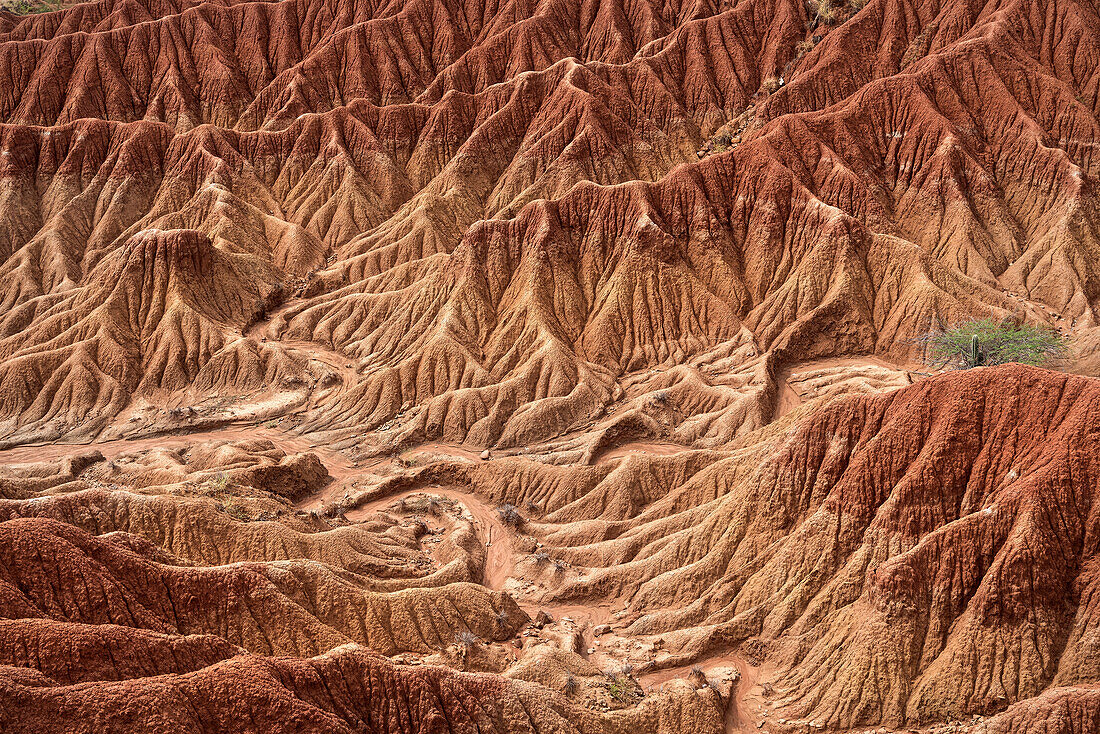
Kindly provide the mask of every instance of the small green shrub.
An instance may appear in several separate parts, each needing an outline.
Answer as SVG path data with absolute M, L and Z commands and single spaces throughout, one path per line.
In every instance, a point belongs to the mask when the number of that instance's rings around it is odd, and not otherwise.
M 0 0 L 0 10 L 7 11 L 17 15 L 26 15 L 49 12 L 55 11 L 61 9 L 62 5 L 59 0 Z
M 1064 336 L 1051 329 L 1029 325 L 1010 320 L 988 318 L 964 321 L 949 327 L 940 326 L 917 340 L 924 350 L 924 362 L 935 369 L 965 369 L 1016 362 L 1036 366 L 1056 364 L 1069 355 Z

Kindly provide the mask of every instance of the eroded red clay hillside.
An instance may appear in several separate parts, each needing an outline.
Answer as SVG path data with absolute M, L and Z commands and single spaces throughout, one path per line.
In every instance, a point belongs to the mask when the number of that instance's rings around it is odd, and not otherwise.
M 0 12 L 0 627 L 0 730 L 632 731 L 846 731 L 870 727 L 1074 734 L 1099 730 L 1096 599 L 1097 382 L 1018 366 L 931 377 L 914 369 L 914 340 L 939 320 L 1013 315 L 1070 337 L 1069 372 L 1100 371 L 1100 251 L 1097 202 L 1100 11 L 1083 0 L 651 1 L 100 0 L 27 17 Z
M 831 25 L 795 0 L 749 0 L 731 5 L 359 3 L 299 1 L 266 3 L 89 3 L 46 15 L 7 19 L 0 41 L 8 92 L 0 101 L 0 292 L 4 395 L 0 428 L 10 441 L 129 436 L 175 427 L 170 416 L 121 416 L 133 402 L 200 408 L 210 421 L 295 414 L 303 429 L 371 454 L 432 439 L 509 449 L 584 429 L 617 402 L 663 391 L 683 395 L 667 429 L 682 443 L 714 447 L 773 418 L 783 372 L 809 360 L 864 355 L 903 362 L 934 316 L 1016 312 L 1076 336 L 1083 370 L 1095 363 L 1097 283 L 1095 192 L 1100 19 L 1093 4 L 1076 2 L 922 3 L 876 0 L 858 11 L 837 5 Z M 187 266 L 226 283 L 212 286 L 185 275 Z
M 13 731 L 137 730 L 500 731 L 653 731 L 920 729 L 944 724 L 972 731 L 1091 731 L 1097 725 L 1097 491 L 1100 486 L 1100 381 L 1012 365 L 932 378 L 898 391 L 842 398 L 783 428 L 765 429 L 735 450 L 639 454 L 579 467 L 518 458 L 484 462 L 421 452 L 397 465 L 350 473 L 333 486 L 315 454 L 288 455 L 267 439 L 219 441 L 8 466 L 0 484 L 1 711 Z M 325 510 L 307 512 L 289 498 L 334 498 Z M 512 528 L 489 508 L 522 507 Z

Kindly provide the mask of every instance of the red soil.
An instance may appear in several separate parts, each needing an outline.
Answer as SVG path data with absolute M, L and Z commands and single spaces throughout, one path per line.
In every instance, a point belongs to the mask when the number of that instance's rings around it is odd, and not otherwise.
M 753 0 L 643 1 L 97 0 L 29 16 L 0 15 L 0 731 L 464 731 L 695 732 L 953 728 L 1002 733 L 1083 734 L 1097 729 L 1097 389 L 1095 380 L 1013 366 L 922 379 L 913 340 L 939 319 L 1011 315 L 1072 337 L 1069 372 L 1100 372 L 1100 121 L 1100 11 L 1083 0 Z M 742 679 L 705 685 L 689 669 L 729 661 Z M 508 503 L 523 516 L 513 529 L 496 512 Z M 637 680 L 666 683 L 645 694 Z

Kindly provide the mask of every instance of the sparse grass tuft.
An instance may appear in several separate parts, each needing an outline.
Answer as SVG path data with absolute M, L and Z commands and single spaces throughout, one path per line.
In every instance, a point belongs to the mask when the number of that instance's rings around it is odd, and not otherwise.
M 832 24 L 837 18 L 837 10 L 833 5 L 831 0 L 809 0 L 808 5 L 808 11 L 814 14 L 814 19 L 827 25 Z
M 569 696 L 576 692 L 578 685 L 576 678 L 572 672 L 567 672 L 566 675 L 563 687 L 563 691 L 565 695 Z
M 460 650 L 464 652 L 468 652 L 476 647 L 480 643 L 480 638 L 474 633 L 468 630 L 463 630 L 455 634 L 455 641 Z
M 432 495 L 427 498 L 427 503 L 426 510 L 428 515 L 434 516 L 439 516 L 442 505 L 442 500 L 437 496 Z
M 252 522 L 254 519 L 247 509 L 239 504 L 230 496 L 222 505 L 221 509 L 232 518 L 241 522 Z
M 726 129 L 715 134 L 709 141 L 709 149 L 712 154 L 717 154 L 725 152 L 730 149 L 733 140 L 733 136 L 731 132 Z
M 633 689 L 627 684 L 614 679 L 607 684 L 607 690 L 612 699 L 624 704 L 628 704 L 632 703 L 632 699 Z

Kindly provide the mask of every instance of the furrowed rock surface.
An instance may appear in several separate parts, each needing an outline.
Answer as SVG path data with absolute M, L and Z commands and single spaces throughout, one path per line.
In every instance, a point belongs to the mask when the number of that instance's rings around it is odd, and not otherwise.
M 147 730 L 211 731 L 208 721 L 250 717 L 261 730 L 312 727 L 370 731 L 444 730 L 533 731 L 721 731 L 724 722 L 776 732 L 953 726 L 976 732 L 1091 731 L 1096 709 L 1097 550 L 1100 380 L 1012 365 L 933 377 L 899 390 L 835 397 L 752 434 L 728 449 L 632 455 L 585 465 L 556 465 L 518 456 L 483 462 L 449 457 L 387 473 L 352 476 L 325 513 L 298 511 L 259 468 L 309 465 L 263 439 L 138 450 L 108 459 L 100 452 L 4 469 L 0 507 L 1 710 L 20 712 L 15 731 L 79 728 L 86 719 Z M 681 679 L 633 695 L 631 674 L 652 675 L 724 659 L 756 660 L 767 680 L 725 690 L 715 678 L 702 687 Z M 574 626 L 567 615 L 609 604 L 618 610 L 601 629 Z M 510 530 L 483 507 L 523 507 L 521 522 Z M 745 696 L 758 696 L 763 709 L 746 714 Z M 548 618 L 525 610 L 560 609 Z
M 530 620 L 509 595 L 479 585 L 487 552 L 459 505 L 446 505 L 424 519 L 385 513 L 351 524 L 294 509 L 270 473 L 252 469 L 307 464 L 311 454 L 286 457 L 268 441 L 222 441 L 170 450 L 151 449 L 107 459 L 97 452 L 54 464 L 26 464 L 4 469 L 5 500 L 0 501 L 0 711 L 5 731 L 240 731 L 499 732 L 721 731 L 721 708 L 716 695 L 701 695 L 684 684 L 638 700 L 616 702 L 612 713 L 525 678 L 495 676 L 516 659 L 510 641 Z M 572 652 L 563 665 L 578 669 L 582 690 L 600 690 L 602 676 Z M 485 672 L 458 672 L 468 666 Z
M 26 17 L 0 10 L 0 731 L 722 732 L 893 731 L 1084 734 L 1098 729 L 1100 406 L 1100 364 L 1100 158 L 1100 11 L 1091 0 L 407 0 L 96 0 Z M 1065 374 L 1009 365 L 935 377 L 913 371 L 917 338 L 938 322 L 991 315 L 1048 326 L 1071 340 Z
M 6 394 L 0 412 L 9 442 L 121 433 L 108 424 L 131 403 L 169 393 L 180 406 L 217 393 L 245 403 L 268 400 L 264 416 L 299 410 L 302 430 L 373 453 L 432 439 L 508 448 L 582 429 L 622 398 L 676 390 L 692 396 L 662 422 L 677 441 L 715 447 L 774 418 L 781 372 L 810 360 L 868 355 L 904 361 L 915 351 L 910 341 L 936 318 L 1014 314 L 1075 336 L 1082 370 L 1095 361 L 1098 291 L 1095 190 L 1100 19 L 1093 4 L 1071 0 L 942 3 L 875 0 L 859 9 L 838 5 L 827 19 L 795 0 L 748 0 L 731 4 L 370 2 L 286 0 L 242 3 L 95 2 L 7 23 L 0 36 L 7 85 L 0 106 L 0 289 Z M 123 329 L 118 303 L 134 311 Z
M 772 431 L 734 452 L 689 451 L 669 456 L 639 456 L 583 469 L 524 461 L 434 465 L 419 471 L 418 485 L 460 486 L 490 502 L 541 508 L 523 527 L 545 553 L 568 564 L 569 574 L 550 585 L 547 598 L 574 605 L 619 599 L 626 607 L 615 627 L 624 638 L 662 639 L 657 656 L 635 656 L 633 665 L 672 669 L 732 648 L 771 658 L 781 671 L 774 680 L 776 711 L 788 724 L 842 730 L 883 724 L 901 729 L 1003 713 L 987 730 L 1032 731 L 1028 712 L 1057 709 L 1069 731 L 1088 731 L 1097 677 L 1096 536 L 1100 482 L 1100 381 L 1014 365 L 939 376 L 887 394 L 841 398 L 782 431 Z M 361 497 L 363 502 L 397 488 L 384 484 Z

